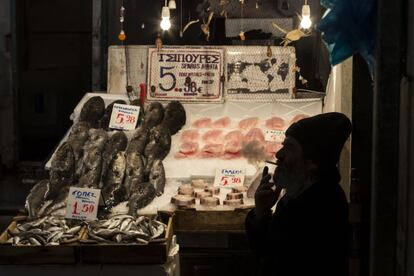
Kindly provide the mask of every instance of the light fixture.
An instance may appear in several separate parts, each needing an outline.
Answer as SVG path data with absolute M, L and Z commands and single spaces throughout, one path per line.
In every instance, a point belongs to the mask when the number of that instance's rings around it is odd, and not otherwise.
M 168 6 L 170 10 L 172 10 L 176 9 L 176 4 L 175 0 L 169 0 Z
M 161 29 L 165 31 L 165 30 L 169 30 L 171 26 L 170 17 L 170 12 L 169 7 L 165 5 L 162 9 L 162 11 L 161 15 L 162 19 L 160 25 Z
M 305 0 L 305 4 L 302 7 L 302 12 L 300 25 L 302 29 L 308 29 L 311 27 L 312 23 L 311 19 L 310 18 L 310 7 L 307 3 L 307 0 Z

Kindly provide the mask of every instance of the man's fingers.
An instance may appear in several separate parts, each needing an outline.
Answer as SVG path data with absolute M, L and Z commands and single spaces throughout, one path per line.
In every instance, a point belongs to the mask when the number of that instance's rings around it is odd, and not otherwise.
M 266 183 L 270 183 L 269 182 L 271 178 L 271 175 L 269 174 L 265 175 L 264 175 L 261 180 L 261 185 Z
M 267 174 L 268 176 L 268 172 L 269 168 L 266 166 L 265 166 L 262 173 L 262 178 L 266 176 Z

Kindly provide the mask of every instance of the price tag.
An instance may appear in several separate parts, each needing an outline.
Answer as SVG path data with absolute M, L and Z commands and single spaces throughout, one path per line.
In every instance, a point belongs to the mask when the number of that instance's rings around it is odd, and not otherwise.
M 237 169 L 232 168 L 234 169 L 217 169 L 216 172 L 214 184 L 215 186 L 226 187 L 242 186 L 244 184 L 245 174 L 245 170 L 243 169 Z
M 136 126 L 138 119 L 140 110 L 139 106 L 126 105 L 122 104 L 114 104 L 110 120 L 109 128 L 111 128 L 121 130 L 134 130 Z
M 67 203 L 66 210 L 66 218 L 82 220 L 96 220 L 99 203 L 100 193 L 100 189 L 83 188 L 75 187 L 70 187 Z
M 272 142 L 283 142 L 285 138 L 285 131 L 283 130 L 266 130 L 265 133 L 265 141 Z

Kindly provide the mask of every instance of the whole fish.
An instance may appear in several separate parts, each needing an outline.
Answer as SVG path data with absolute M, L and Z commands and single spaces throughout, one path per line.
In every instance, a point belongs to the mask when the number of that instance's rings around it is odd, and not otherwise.
M 184 108 L 182 104 L 178 101 L 172 101 L 165 107 L 164 118 L 162 124 L 169 129 L 171 135 L 173 135 L 177 133 L 186 123 L 186 113 Z
M 104 180 L 106 176 L 108 167 L 110 163 L 117 153 L 121 151 L 125 151 L 128 141 L 128 140 L 124 132 L 120 131 L 119 132 L 115 132 L 108 140 L 106 144 L 102 155 L 103 159 L 102 168 L 102 180 Z
M 60 191 L 58 195 L 52 200 L 46 201 L 38 213 L 39 216 L 45 216 L 50 215 L 54 212 L 58 210 L 66 207 L 67 199 L 70 187 L 71 186 L 64 186 Z
M 46 179 L 40 181 L 32 187 L 32 188 L 26 199 L 25 203 L 25 207 L 28 212 L 28 216 L 30 219 L 38 217 L 38 213 L 40 209 L 44 203 L 45 194 L 48 188 L 49 181 Z
M 129 142 L 126 151 L 127 155 L 131 152 L 135 152 L 140 154 L 144 154 L 145 146 L 147 145 L 149 137 L 149 129 L 145 127 L 141 126 L 140 128 L 136 130 L 132 138 Z
M 49 182 L 48 189 L 46 192 L 45 197 L 46 200 L 50 200 L 56 197 L 59 193 L 62 188 L 69 185 L 73 184 L 75 173 L 75 156 L 71 146 L 65 141 L 58 149 L 51 163 Z
M 105 110 L 105 103 L 103 99 L 99 96 L 95 96 L 88 99 L 88 100 L 83 106 L 81 110 L 80 115 L 79 121 L 84 122 L 88 122 L 92 128 L 98 128 L 99 126 L 99 121 L 104 114 Z
M 157 126 L 150 130 L 149 137 L 149 141 L 144 150 L 144 154 L 147 158 L 147 162 L 145 170 L 145 174 L 148 175 L 152 167 L 153 162 L 157 159 L 163 160 L 168 154 L 170 150 L 171 146 L 171 137 L 170 132 L 168 128 L 161 124 L 162 125 Z
M 150 169 L 149 181 L 154 187 L 156 191 L 156 195 L 159 196 L 163 194 L 166 181 L 165 172 L 163 164 L 161 160 L 157 159 L 153 163 L 151 170 Z
M 90 129 L 89 132 L 89 136 L 87 141 L 84 146 L 84 152 L 91 148 L 95 148 L 95 147 L 102 151 L 103 150 L 108 139 L 108 135 L 106 131 L 102 129 Z
M 151 183 L 147 182 L 142 182 L 144 183 L 139 183 L 139 184 L 132 187 L 131 192 L 132 192 L 129 201 L 128 206 L 129 204 L 129 215 L 136 216 L 138 210 L 146 206 L 153 201 L 153 200 L 156 196 L 156 191 L 154 187 Z
M 164 117 L 164 108 L 161 103 L 157 102 L 151 102 L 145 109 L 143 126 L 150 129 L 158 125 L 163 121 Z
M 67 143 L 72 147 L 75 157 L 75 175 L 79 178 L 82 161 L 83 153 L 83 148 L 89 136 L 89 131 L 90 127 L 89 123 L 85 122 L 78 122 L 74 124 L 67 140 Z
M 120 151 L 115 156 L 112 160 L 109 166 L 106 176 L 104 180 L 104 185 L 102 191 L 102 195 L 106 206 L 106 210 L 108 210 L 119 203 L 125 200 L 126 194 L 126 190 L 123 184 L 126 166 L 126 158 L 125 160 L 124 152 Z
M 114 104 L 125 104 L 127 103 L 123 100 L 116 100 L 107 106 L 102 117 L 100 118 L 99 123 L 99 127 L 108 131 L 109 130 L 109 126 L 110 120 L 112 113 Z
M 144 178 L 144 165 L 142 155 L 136 152 L 131 152 L 126 154 L 126 160 L 125 179 L 124 183 L 128 199 L 131 194 L 131 188 L 139 183 L 143 182 Z

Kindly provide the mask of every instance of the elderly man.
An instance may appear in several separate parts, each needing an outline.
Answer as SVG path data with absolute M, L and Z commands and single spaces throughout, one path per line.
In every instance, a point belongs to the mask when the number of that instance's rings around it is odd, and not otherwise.
M 255 194 L 256 207 L 250 211 L 246 219 L 246 229 L 251 249 L 259 257 L 261 275 L 312 275 L 319 276 L 324 275 L 337 276 L 348 275 L 348 259 L 350 235 L 350 225 L 348 219 L 348 205 L 344 192 L 339 184 L 340 178 L 337 166 L 342 148 L 351 133 L 352 125 L 348 118 L 340 113 L 327 113 L 300 120 L 292 125 L 287 129 L 283 147 L 276 155 L 277 159 L 277 167 L 273 175 L 273 180 L 266 167 L 263 172 L 261 183 Z M 277 201 L 282 189 L 286 189 L 286 193 Z M 270 209 L 278 202 L 274 213 Z

